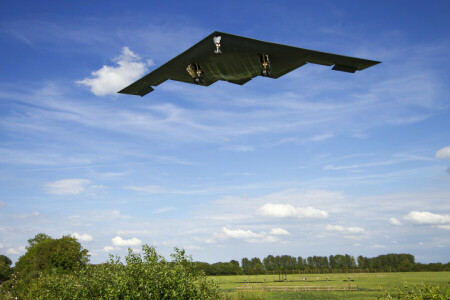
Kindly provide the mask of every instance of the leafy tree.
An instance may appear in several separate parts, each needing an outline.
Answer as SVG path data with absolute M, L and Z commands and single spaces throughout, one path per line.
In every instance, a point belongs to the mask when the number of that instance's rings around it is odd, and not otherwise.
M 0 281 L 5 281 L 9 279 L 11 275 L 11 270 L 10 266 L 12 263 L 12 262 L 8 257 L 4 255 L 0 255 Z
M 64 236 L 59 239 L 54 239 L 44 234 L 38 234 L 32 239 L 28 240 L 29 244 L 26 253 L 17 260 L 15 267 L 15 271 L 17 271 L 21 274 L 26 274 L 34 276 L 41 272 L 50 272 L 54 270 L 60 273 L 72 272 L 88 262 L 88 250 L 82 248 L 79 242 L 74 237 L 68 236 Z
M 38 244 L 43 241 L 52 238 L 48 235 L 43 233 L 38 233 L 34 238 L 30 239 L 28 239 L 28 246 L 26 248 L 28 249 Z
M 197 269 L 191 258 L 187 256 L 183 250 L 175 249 L 175 253 L 171 255 L 173 261 L 168 261 L 158 254 L 153 247 L 142 245 L 142 254 L 133 253 L 131 249 L 125 259 L 125 263 L 120 262 L 120 258 L 111 256 L 109 262 L 99 265 L 88 265 L 72 273 L 63 274 L 53 273 L 47 273 L 27 283 L 18 282 L 10 290 L 13 296 L 22 299 L 220 299 L 219 292 L 216 284 L 205 277 L 203 272 Z

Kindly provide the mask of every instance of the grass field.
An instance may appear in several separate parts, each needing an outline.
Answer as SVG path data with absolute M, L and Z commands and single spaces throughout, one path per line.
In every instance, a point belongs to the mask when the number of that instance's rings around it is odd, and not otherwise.
M 249 276 L 245 275 L 231 276 L 211 276 L 212 279 L 217 282 L 221 290 L 231 299 L 383 299 L 386 291 L 391 295 L 395 297 L 398 293 L 398 288 L 402 288 L 406 281 L 411 290 L 414 284 L 428 283 L 450 287 L 450 272 L 393 272 L 391 273 L 353 273 L 331 274 L 307 274 L 287 275 L 287 280 L 279 282 L 279 275 L 261 275 Z M 307 285 L 312 286 L 348 286 L 349 284 L 353 285 L 358 285 L 359 291 L 345 291 L 285 292 L 265 292 L 259 291 L 237 292 L 235 288 L 246 286 L 255 288 L 265 286 L 303 286 Z

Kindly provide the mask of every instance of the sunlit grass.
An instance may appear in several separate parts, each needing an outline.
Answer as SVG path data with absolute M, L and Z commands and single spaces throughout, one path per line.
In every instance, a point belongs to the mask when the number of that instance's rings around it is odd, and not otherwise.
M 393 296 L 398 295 L 398 288 L 403 286 L 406 281 L 409 285 L 420 284 L 423 282 L 435 285 L 447 286 L 450 285 L 450 272 L 388 272 L 386 273 L 352 273 L 330 274 L 294 274 L 287 275 L 286 280 L 278 275 L 250 275 L 222 276 L 211 276 L 211 278 L 217 282 L 222 292 L 226 295 L 228 299 L 383 299 L 386 292 Z M 315 286 L 344 286 L 349 284 L 353 285 L 358 285 L 359 291 L 346 291 L 292 292 L 272 292 L 250 291 L 246 292 L 236 291 L 236 287 L 251 286 L 255 287 L 270 286 L 302 286 L 306 285 Z

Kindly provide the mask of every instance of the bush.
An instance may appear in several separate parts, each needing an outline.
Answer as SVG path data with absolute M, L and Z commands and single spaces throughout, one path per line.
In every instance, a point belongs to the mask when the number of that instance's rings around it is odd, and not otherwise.
M 450 299 L 450 286 L 448 285 L 442 286 L 438 285 L 434 285 L 427 283 L 423 283 L 419 286 L 413 284 L 412 288 L 405 282 L 402 288 L 398 288 L 399 292 L 396 298 L 399 299 L 411 300 L 415 299 L 419 300 L 437 299 L 447 300 Z M 383 299 L 393 299 L 393 297 L 386 292 Z
M 142 248 L 142 255 L 133 253 L 131 249 L 125 259 L 125 264 L 121 262 L 119 257 L 111 256 L 109 262 L 99 265 L 89 265 L 70 274 L 52 273 L 42 273 L 38 278 L 24 282 L 16 282 L 15 287 L 9 289 L 12 295 L 21 299 L 219 299 L 218 289 L 215 283 L 206 279 L 203 273 L 196 268 L 190 257 L 186 256 L 184 250 L 175 249 L 175 253 L 171 255 L 173 261 L 167 261 L 155 251 L 153 247 L 145 245 Z

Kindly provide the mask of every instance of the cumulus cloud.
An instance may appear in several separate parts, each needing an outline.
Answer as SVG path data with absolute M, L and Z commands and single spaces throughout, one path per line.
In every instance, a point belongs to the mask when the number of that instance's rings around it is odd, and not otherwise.
M 60 180 L 52 182 L 45 183 L 45 189 L 46 193 L 52 194 L 65 195 L 76 195 L 81 193 L 85 191 L 86 185 L 90 183 L 90 181 L 86 179 L 81 179 L 76 178 L 72 179 L 68 179 Z
M 352 234 L 361 234 L 365 232 L 365 231 L 363 228 L 359 227 L 346 227 L 338 225 L 327 225 L 326 228 L 326 230 L 330 231 L 334 231 L 347 233 Z
M 423 211 L 424 212 L 416 211 L 411 211 L 405 218 L 414 222 L 421 224 L 443 224 L 450 223 L 450 215 L 446 214 L 437 214 L 429 212 Z
M 20 246 L 22 247 L 14 248 L 10 248 L 6 250 L 6 254 L 15 255 L 19 255 L 23 253 L 25 253 L 26 249 L 24 246 Z
M 275 228 L 271 230 L 270 234 L 274 234 L 269 236 L 266 232 L 256 233 L 250 230 L 236 229 L 237 230 L 229 229 L 223 226 L 222 230 L 225 237 L 230 238 L 244 240 L 250 243 L 270 243 L 279 241 L 279 238 L 272 235 L 285 235 L 290 233 L 281 228 Z
M 73 237 L 77 239 L 79 241 L 92 241 L 93 239 L 94 238 L 90 235 L 85 233 L 86 234 L 83 234 L 73 233 L 72 236 Z
M 234 230 L 223 227 L 222 230 L 226 237 L 238 239 L 246 239 L 258 237 L 259 235 L 255 233 L 250 230 L 246 230 L 238 229 Z
M 290 233 L 286 230 L 282 228 L 273 228 L 270 232 L 270 234 L 275 235 L 290 235 Z
M 364 229 L 360 227 L 346 227 L 338 225 L 327 225 L 325 230 L 337 232 L 342 233 L 344 238 L 354 240 L 359 240 L 367 238 L 367 236 Z
M 112 246 L 106 246 L 102 249 L 106 252 L 110 252 L 116 249 Z
M 327 218 L 328 214 L 326 211 L 317 209 L 312 207 L 295 207 L 289 204 L 277 204 L 267 203 L 261 207 L 257 209 L 256 213 L 263 216 L 276 217 L 283 218 L 287 217 L 308 218 Z
M 397 218 L 393 217 L 391 217 L 390 220 L 390 222 L 392 225 L 401 226 L 402 224 Z
M 117 63 L 118 66 L 104 66 L 98 70 L 92 72 L 91 77 L 75 82 L 90 87 L 91 92 L 98 96 L 104 96 L 110 94 L 115 94 L 120 90 L 132 83 L 144 74 L 147 70 L 147 66 L 151 66 L 154 64 L 152 60 L 145 62 L 136 54 L 127 47 L 123 47 L 121 55 L 113 59 L 113 62 Z
M 449 146 L 442 148 L 436 152 L 436 153 L 435 157 L 439 159 L 446 159 L 444 158 L 450 159 L 450 146 Z
M 142 241 L 137 238 L 125 239 L 119 236 L 117 236 L 112 239 L 113 246 L 136 246 L 142 243 Z

